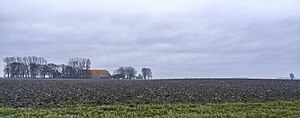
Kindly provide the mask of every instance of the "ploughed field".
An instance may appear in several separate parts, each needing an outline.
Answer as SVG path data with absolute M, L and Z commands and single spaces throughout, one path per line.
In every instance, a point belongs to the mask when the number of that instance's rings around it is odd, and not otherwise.
M 296 100 L 300 100 L 300 81 L 280 80 L 265 80 L 231 79 L 198 79 L 176 80 L 94 80 L 72 79 L 0 79 L 0 106 L 7 107 L 33 107 L 31 108 L 58 107 L 85 105 L 93 106 L 102 105 L 112 105 L 116 104 L 129 105 L 145 104 L 192 103 L 194 104 L 236 102 L 256 102 L 275 101 Z

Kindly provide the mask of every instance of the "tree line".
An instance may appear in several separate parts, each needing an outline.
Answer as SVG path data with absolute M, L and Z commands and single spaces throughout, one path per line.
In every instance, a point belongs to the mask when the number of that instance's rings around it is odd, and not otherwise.
M 91 76 L 89 69 L 91 64 L 91 63 L 90 59 L 80 58 L 70 58 L 67 65 L 63 64 L 59 64 L 49 63 L 48 62 L 45 58 L 41 57 L 31 56 L 27 56 L 29 57 L 5 57 L 3 61 L 4 61 L 5 65 L 4 70 L 4 77 L 17 77 L 38 78 L 36 77 L 43 78 L 47 78 L 45 77 L 52 78 L 90 78 Z
M 32 56 L 29 56 L 25 57 L 5 57 L 3 60 L 5 64 L 3 72 L 4 72 L 4 77 L 11 78 L 9 77 L 28 78 L 91 78 L 91 73 L 90 69 L 91 65 L 91 61 L 90 59 L 80 58 L 71 58 L 69 59 L 67 64 L 60 64 L 48 63 L 48 62 L 45 58 L 41 57 Z M 152 78 L 152 72 L 150 68 L 142 68 L 141 70 L 141 74 L 136 75 L 138 74 L 137 73 L 136 69 L 130 66 L 126 67 L 120 67 L 113 72 L 112 78 L 115 79 L 148 79 Z
M 130 66 L 126 67 L 120 67 L 114 71 L 114 73 L 112 77 L 114 78 L 112 79 L 131 79 L 129 80 L 134 79 L 148 79 L 152 78 L 152 72 L 150 68 L 142 68 L 141 70 L 141 74 L 136 75 L 138 74 L 137 73 L 136 69 Z

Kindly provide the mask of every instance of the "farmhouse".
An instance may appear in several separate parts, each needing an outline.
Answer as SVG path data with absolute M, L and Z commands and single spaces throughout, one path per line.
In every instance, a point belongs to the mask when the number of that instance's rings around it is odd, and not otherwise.
M 91 78 L 94 79 L 112 79 L 112 77 L 110 73 L 106 70 L 90 70 L 91 74 Z

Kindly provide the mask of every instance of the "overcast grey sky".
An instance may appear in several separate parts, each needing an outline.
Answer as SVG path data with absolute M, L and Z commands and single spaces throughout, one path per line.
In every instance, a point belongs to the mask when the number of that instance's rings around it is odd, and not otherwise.
M 300 75 L 300 0 L 250 0 L 246 1 L 236 0 L 114 0 L 0 0 L 0 57 L 2 61 L 5 56 L 38 56 L 45 57 L 48 61 L 60 64 L 67 63 L 68 58 L 75 57 L 84 57 L 92 59 L 92 68 L 106 69 L 111 72 L 120 66 L 132 66 L 139 70 L 143 67 L 151 67 L 155 78 L 188 77 L 270 77 L 287 76 L 290 71 Z M 1 61 L 1 77 L 4 63 Z

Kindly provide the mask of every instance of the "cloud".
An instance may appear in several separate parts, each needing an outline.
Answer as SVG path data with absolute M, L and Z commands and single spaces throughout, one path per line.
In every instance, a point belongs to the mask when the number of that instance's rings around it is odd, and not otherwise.
M 267 0 L 239 1 L 235 0 L 223 1 L 209 1 L 205 0 L 195 1 L 189 0 L 185 1 L 177 0 L 171 2 L 166 0 L 159 1 L 147 0 L 136 0 L 125 2 L 115 0 L 89 1 L 59 0 L 25 1 L 18 0 L 16 1 L 0 1 L 0 58 L 7 56 L 26 56 L 33 55 L 45 57 L 51 62 L 64 63 L 71 57 L 86 57 L 92 59 L 92 67 L 97 68 L 103 68 L 112 71 L 118 67 L 130 65 L 138 68 L 145 67 L 151 67 L 155 77 L 188 77 L 211 76 L 257 76 L 272 77 L 283 76 L 291 72 L 297 73 L 299 69 L 299 45 L 300 15 L 296 0 L 288 0 L 284 1 L 276 0 L 271 2 Z

